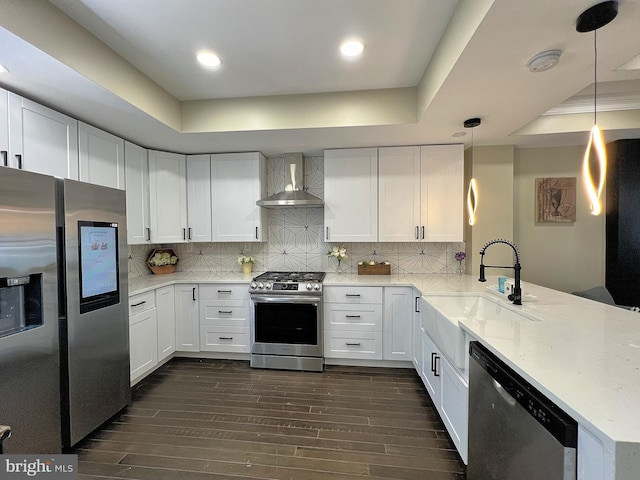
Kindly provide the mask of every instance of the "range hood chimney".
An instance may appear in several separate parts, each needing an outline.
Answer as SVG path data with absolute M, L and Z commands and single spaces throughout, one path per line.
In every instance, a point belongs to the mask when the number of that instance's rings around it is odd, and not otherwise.
M 307 191 L 304 185 L 304 162 L 302 153 L 289 153 L 284 155 L 285 171 L 285 190 L 260 200 L 256 202 L 257 205 L 268 208 L 289 207 L 323 207 L 323 200 Z

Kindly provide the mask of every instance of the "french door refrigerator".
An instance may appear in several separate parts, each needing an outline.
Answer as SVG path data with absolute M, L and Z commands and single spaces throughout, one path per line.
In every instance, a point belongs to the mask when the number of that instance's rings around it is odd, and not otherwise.
M 126 241 L 125 195 L 123 191 L 8 168 L 0 166 L 0 424 L 11 426 L 12 435 L 3 444 L 4 453 L 57 453 L 74 445 L 126 406 L 130 398 L 129 382 L 128 295 Z

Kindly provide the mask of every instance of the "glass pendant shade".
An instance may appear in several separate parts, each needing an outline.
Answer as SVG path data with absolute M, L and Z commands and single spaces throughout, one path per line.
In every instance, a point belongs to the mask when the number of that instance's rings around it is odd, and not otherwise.
M 467 196 L 467 200 L 468 222 L 472 227 L 475 223 L 478 200 L 477 183 L 475 178 L 471 178 L 468 189 Z
M 606 151 L 601 131 L 597 124 L 592 127 L 588 143 L 584 154 L 582 172 L 583 176 L 583 180 L 590 205 L 590 213 L 593 215 L 599 215 L 602 211 L 601 197 L 605 182 L 607 163 Z

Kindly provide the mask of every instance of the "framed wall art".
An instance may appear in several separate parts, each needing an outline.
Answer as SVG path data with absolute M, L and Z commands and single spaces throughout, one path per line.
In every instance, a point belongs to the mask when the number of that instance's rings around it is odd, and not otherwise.
M 576 221 L 576 177 L 562 177 L 560 178 L 535 178 L 535 217 L 536 223 L 572 223 Z

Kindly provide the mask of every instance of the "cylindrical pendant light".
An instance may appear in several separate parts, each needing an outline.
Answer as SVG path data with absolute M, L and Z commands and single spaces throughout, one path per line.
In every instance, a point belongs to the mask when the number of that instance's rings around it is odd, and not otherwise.
M 606 150 L 601 131 L 597 123 L 597 30 L 611 22 L 618 14 L 618 1 L 611 0 L 594 5 L 582 13 L 578 18 L 576 24 L 576 30 L 581 33 L 594 31 L 594 124 L 591 130 L 584 156 L 582 170 L 583 180 L 590 205 L 591 215 L 599 215 L 602 211 L 601 197 L 604 187 L 607 165 Z
M 481 118 L 472 118 L 467 120 L 463 124 L 464 128 L 470 128 L 472 133 L 471 146 L 471 180 L 470 178 L 467 194 L 467 204 L 468 218 L 469 225 L 474 226 L 476 219 L 476 213 L 478 202 L 478 188 L 477 181 L 474 176 L 474 138 L 473 129 L 481 124 Z

